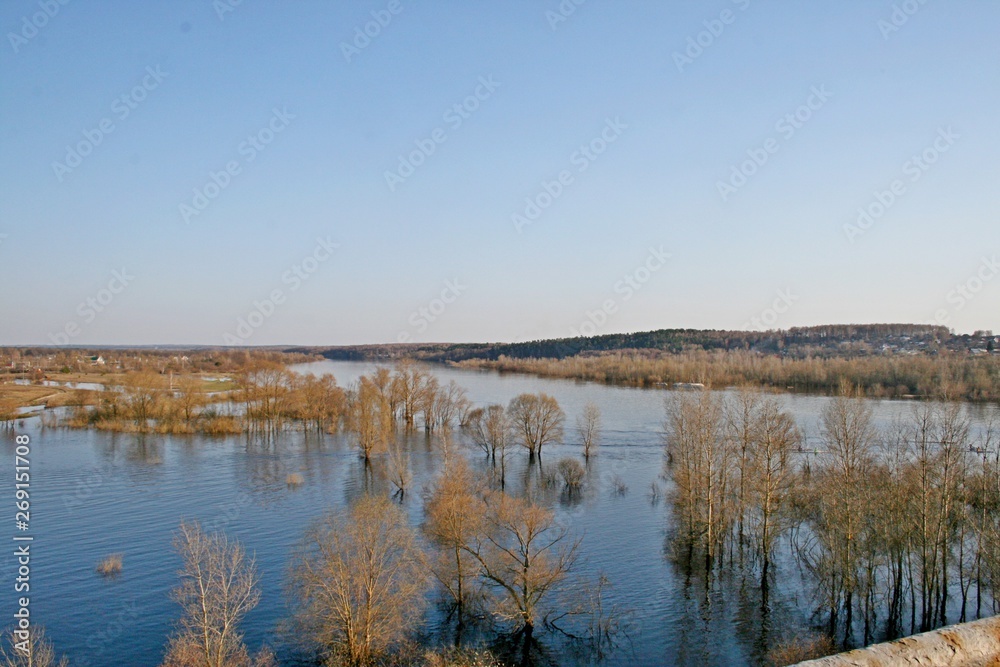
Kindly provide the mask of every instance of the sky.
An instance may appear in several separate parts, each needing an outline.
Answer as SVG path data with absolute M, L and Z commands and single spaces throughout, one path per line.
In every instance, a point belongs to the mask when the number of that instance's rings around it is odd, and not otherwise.
M 942 324 L 961 333 L 1000 328 L 1000 187 L 998 183 L 1000 84 L 1000 4 L 991 1 L 871 0 L 653 2 L 594 0 L 480 2 L 391 0 L 357 1 L 174 0 L 167 2 L 5 0 L 0 11 L 0 345 L 91 344 L 324 345 L 405 342 L 513 341 L 669 328 L 766 329 L 837 323 L 905 322 Z

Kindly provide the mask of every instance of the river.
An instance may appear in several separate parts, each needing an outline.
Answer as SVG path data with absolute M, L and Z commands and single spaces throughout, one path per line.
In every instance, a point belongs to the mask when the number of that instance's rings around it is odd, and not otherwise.
M 34 623 L 45 625 L 58 651 L 70 657 L 72 666 L 157 666 L 180 611 L 169 595 L 181 563 L 170 543 L 181 519 L 196 519 L 210 527 L 221 528 L 255 554 L 261 576 L 262 602 L 244 621 L 246 640 L 252 650 L 265 642 L 275 647 L 283 665 L 295 664 L 295 650 L 285 642 L 282 626 L 288 615 L 286 583 L 288 562 L 309 523 L 329 508 L 342 507 L 363 492 L 364 469 L 347 435 L 308 436 L 290 431 L 269 444 L 232 437 L 133 435 L 43 427 L 36 416 L 16 428 L 31 437 L 32 507 L 31 615 Z M 477 404 L 506 403 L 518 393 L 544 391 L 556 397 L 567 414 L 567 443 L 545 450 L 546 463 L 581 452 L 571 426 L 587 402 L 597 403 L 604 417 L 599 454 L 592 463 L 586 489 L 578 498 L 555 497 L 552 502 L 557 518 L 583 539 L 579 575 L 592 579 L 602 571 L 611 582 L 610 599 L 631 611 L 631 638 L 604 665 L 760 665 L 765 647 L 807 625 L 814 603 L 792 560 L 782 558 L 769 614 L 762 616 L 753 581 L 726 570 L 709 586 L 684 576 L 664 555 L 670 512 L 665 502 L 655 502 L 648 493 L 663 467 L 662 428 L 666 390 L 629 388 L 433 366 L 431 370 L 443 384 L 454 378 Z M 408 438 L 415 489 L 403 503 L 415 526 L 423 518 L 420 490 L 431 481 L 440 464 L 437 450 L 421 433 Z M 786 394 L 780 398 L 813 444 L 819 436 L 819 416 L 829 397 Z M 344 387 L 374 364 L 324 361 L 296 367 L 299 372 L 332 372 Z M 0 597 L 0 614 L 13 618 L 17 564 L 11 547 L 0 559 L 0 579 L 8 593 Z M 912 402 L 873 400 L 877 424 L 884 428 L 911 409 Z M 107 580 L 94 572 L 99 559 L 113 552 L 125 555 L 123 572 Z M 552 643 L 557 664 L 587 664 L 585 659 Z M 974 424 L 982 424 L 990 406 L 969 406 Z M 13 461 L 13 433 L 2 430 L 4 454 Z M 514 453 L 511 477 L 524 470 L 526 456 Z M 305 478 L 301 487 L 288 488 L 285 477 L 295 471 Z M 613 478 L 625 481 L 627 493 L 613 493 Z M 437 619 L 431 611 L 425 628 L 432 638 Z M 478 451 L 467 449 L 470 460 L 477 460 Z

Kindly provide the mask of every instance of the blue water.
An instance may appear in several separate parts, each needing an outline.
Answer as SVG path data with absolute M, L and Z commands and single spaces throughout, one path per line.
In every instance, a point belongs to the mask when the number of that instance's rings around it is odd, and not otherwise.
M 145 436 L 47 428 L 31 417 L 15 430 L 31 437 L 32 509 L 31 615 L 34 623 L 45 625 L 51 640 L 75 665 L 151 667 L 158 664 L 180 611 L 169 595 L 181 563 L 170 542 L 181 519 L 197 519 L 210 528 L 223 529 L 255 555 L 261 577 L 262 601 L 243 626 L 249 647 L 271 644 L 284 664 L 293 664 L 296 654 L 282 627 L 288 617 L 287 566 L 309 523 L 328 509 L 342 507 L 365 492 L 366 475 L 348 436 L 287 433 L 266 444 L 243 437 Z M 581 497 L 570 499 L 556 492 L 548 498 L 559 519 L 583 539 L 579 575 L 592 579 L 601 571 L 612 581 L 610 600 L 632 610 L 630 640 L 604 663 L 610 665 L 759 665 L 763 647 L 807 624 L 814 604 L 789 558 L 779 564 L 778 586 L 768 618 L 762 618 L 754 582 L 726 572 L 710 585 L 684 576 L 666 557 L 668 506 L 650 499 L 649 490 L 662 471 L 663 398 L 668 392 L 433 367 L 443 384 L 454 378 L 477 404 L 508 401 L 518 393 L 544 391 L 556 396 L 567 413 L 567 443 L 544 451 L 546 462 L 581 453 L 571 426 L 587 401 L 595 402 L 604 414 L 601 446 Z M 435 446 L 418 433 L 408 439 L 415 482 L 403 505 L 416 526 L 422 520 L 421 490 L 431 481 L 440 462 Z M 809 436 L 818 437 L 818 416 L 829 398 L 788 394 L 781 399 Z M 10 621 L 15 609 L 13 545 L 0 559 L 1 614 Z M 374 366 L 365 363 L 321 362 L 298 368 L 304 372 L 334 372 L 342 387 Z M 911 408 L 906 401 L 875 401 L 877 423 L 884 427 Z M 124 553 L 124 572 L 108 580 L 94 573 L 99 559 L 111 553 Z M 552 637 L 552 650 L 558 664 L 586 664 L 583 659 Z M 0 447 L 13 467 L 14 433 L 3 430 Z M 516 451 L 510 473 L 515 485 L 526 469 L 524 456 Z M 432 642 L 438 618 L 431 605 L 424 628 Z M 285 476 L 296 471 L 306 479 L 302 487 L 288 489 Z M 624 496 L 611 491 L 615 476 L 629 485 Z M 465 448 L 469 459 L 478 464 L 479 451 Z M 977 424 L 988 408 L 972 408 Z M 14 535 L 12 502 L 9 535 Z

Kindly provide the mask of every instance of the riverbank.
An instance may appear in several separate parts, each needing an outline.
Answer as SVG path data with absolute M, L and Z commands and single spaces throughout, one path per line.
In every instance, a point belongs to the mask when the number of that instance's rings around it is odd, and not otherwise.
M 981 402 L 1000 402 L 1000 357 L 993 355 L 978 356 L 960 355 L 891 356 L 844 358 L 809 358 L 799 359 L 741 351 L 697 351 L 674 354 L 645 350 L 634 350 L 590 354 L 561 358 L 515 358 L 503 356 L 495 360 L 471 359 L 454 362 L 455 367 L 523 373 L 541 377 L 592 381 L 604 384 L 644 387 L 692 383 L 718 388 L 746 384 L 778 390 L 824 395 L 836 394 L 844 383 L 861 389 L 868 398 L 940 398 Z

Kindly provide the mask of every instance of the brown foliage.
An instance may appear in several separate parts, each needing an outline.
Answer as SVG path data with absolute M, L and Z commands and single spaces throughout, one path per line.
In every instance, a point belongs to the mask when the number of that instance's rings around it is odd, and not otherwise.
M 350 664 L 364 666 L 404 638 L 420 619 L 419 612 L 427 582 L 424 560 L 403 512 L 384 497 L 365 496 L 349 511 L 329 514 L 312 527 L 293 568 L 298 620 L 305 634 L 328 658 L 339 656 Z

